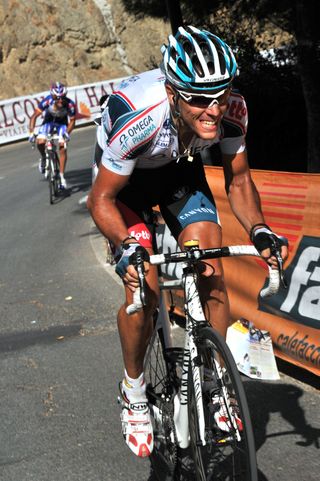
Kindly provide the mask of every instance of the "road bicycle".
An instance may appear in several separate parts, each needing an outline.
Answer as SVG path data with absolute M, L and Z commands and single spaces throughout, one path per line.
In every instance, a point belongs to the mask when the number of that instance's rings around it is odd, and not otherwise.
M 241 378 L 231 353 L 224 339 L 206 320 L 198 292 L 199 262 L 208 259 L 235 256 L 260 256 L 257 250 L 251 245 L 204 249 L 199 249 L 198 241 L 185 242 L 185 250 L 163 254 L 150 255 L 150 263 L 158 266 L 171 263 L 183 263 L 182 278 L 176 281 L 164 281 L 160 276 L 160 304 L 155 320 L 155 328 L 145 356 L 144 369 L 147 386 L 147 394 L 154 430 L 154 450 L 151 456 L 151 461 L 155 474 L 160 470 L 159 480 L 182 480 L 183 460 L 184 453 L 190 452 L 193 465 L 191 478 L 200 481 L 218 480 L 231 481 L 258 481 L 255 444 L 248 406 Z M 185 335 L 184 347 L 173 347 L 171 322 L 165 295 L 166 291 L 182 287 L 184 293 Z M 145 281 L 141 256 L 137 254 L 136 265 L 141 287 L 135 291 L 132 305 L 127 307 L 127 312 L 131 314 L 142 308 L 146 304 Z M 272 254 L 277 256 L 279 270 L 269 268 L 269 284 L 259 293 L 263 298 L 272 295 L 278 291 L 282 276 L 282 260 L 279 252 L 274 250 Z M 219 428 L 215 420 L 215 410 L 217 406 L 223 412 L 225 423 L 224 429 Z
M 54 202 L 54 201 L 58 196 L 61 189 L 60 173 L 59 166 L 60 166 L 58 153 L 59 147 L 59 142 L 61 142 L 61 139 L 57 133 L 56 129 L 51 130 L 53 131 L 46 135 L 45 148 L 45 177 L 48 181 L 49 187 L 49 199 L 51 206 Z M 36 134 L 33 143 L 32 148 L 35 149 L 35 141 L 37 136 Z M 64 148 L 66 149 L 68 144 L 64 140 Z
M 47 134 L 46 138 L 45 149 L 46 160 L 45 169 L 45 176 L 48 180 L 49 188 L 49 200 L 51 205 L 53 204 L 55 199 L 58 197 L 61 187 L 60 179 L 59 162 L 58 150 L 59 148 L 59 140 L 61 140 L 55 131 L 51 131 L 53 132 Z M 64 147 L 66 150 L 66 142 L 64 142 Z

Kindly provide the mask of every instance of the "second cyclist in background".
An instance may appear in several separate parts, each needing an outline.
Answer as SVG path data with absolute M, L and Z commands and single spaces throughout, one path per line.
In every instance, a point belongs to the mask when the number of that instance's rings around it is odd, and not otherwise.
M 41 155 L 39 162 L 39 169 L 40 173 L 45 174 L 45 143 L 47 134 L 56 129 L 59 139 L 59 153 L 60 171 L 61 187 L 67 189 L 67 183 L 64 175 L 67 161 L 67 150 L 65 145 L 70 139 L 70 135 L 75 125 L 76 106 L 73 100 L 66 96 L 67 92 L 66 86 L 59 82 L 56 82 L 51 85 L 50 94 L 40 101 L 36 109 L 30 120 L 29 131 L 30 129 L 29 142 L 35 142 L 35 129 L 36 119 L 43 114 L 43 122 L 39 129 L 36 142 L 39 151 Z

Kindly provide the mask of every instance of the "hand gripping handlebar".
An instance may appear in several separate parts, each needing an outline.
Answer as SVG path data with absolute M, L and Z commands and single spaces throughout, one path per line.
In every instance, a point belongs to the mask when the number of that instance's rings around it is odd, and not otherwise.
M 226 257 L 241 256 L 252 256 L 261 257 L 259 253 L 253 245 L 237 245 L 227 247 L 204 249 L 197 248 L 189 251 L 182 251 L 165 254 L 158 254 L 150 256 L 150 264 L 155 265 L 183 262 L 194 263 L 201 260 Z M 269 278 L 267 286 L 260 291 L 260 297 L 265 298 L 274 295 L 278 292 L 281 282 L 285 288 L 286 284 L 283 275 L 283 263 L 280 255 L 276 255 L 278 265 L 278 269 L 273 269 L 268 264 L 269 274 Z M 138 262 L 136 267 L 139 275 L 140 287 L 136 289 L 133 299 L 133 303 L 127 307 L 126 312 L 131 315 L 141 309 L 145 303 L 145 284 L 143 268 L 143 260 L 139 267 Z

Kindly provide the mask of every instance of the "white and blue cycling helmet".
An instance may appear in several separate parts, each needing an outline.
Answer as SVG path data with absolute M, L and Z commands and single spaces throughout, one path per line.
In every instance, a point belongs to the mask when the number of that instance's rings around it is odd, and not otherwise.
M 168 82 L 179 91 L 183 91 L 198 95 L 212 96 L 213 97 L 230 86 L 234 78 L 237 74 L 237 64 L 233 53 L 230 47 L 222 40 L 217 36 L 207 31 L 198 29 L 192 26 L 179 27 L 178 31 L 175 36 L 170 35 L 168 39 L 168 45 L 164 45 L 161 49 L 163 55 L 163 59 L 160 67 Z
M 52 84 L 50 90 L 51 95 L 58 97 L 62 97 L 66 96 L 67 92 L 67 89 L 65 85 L 59 82 L 55 82 L 53 83 Z

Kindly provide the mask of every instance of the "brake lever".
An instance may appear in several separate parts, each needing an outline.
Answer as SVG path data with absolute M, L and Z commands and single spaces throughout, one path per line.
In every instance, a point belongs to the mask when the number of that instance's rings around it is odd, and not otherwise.
M 142 256 L 140 251 L 139 253 L 139 249 L 137 249 L 136 254 L 135 267 L 137 271 L 139 280 L 140 288 L 140 296 L 141 302 L 143 306 L 146 306 L 146 287 L 144 271 L 145 272 L 144 266 L 144 262 Z
M 145 283 L 144 269 L 143 264 L 141 265 L 137 265 L 137 269 L 140 287 L 140 296 L 141 302 L 143 306 L 146 306 L 146 302 Z
M 281 286 L 286 289 L 289 287 L 285 278 L 283 267 L 283 260 L 280 253 L 278 246 L 274 245 L 271 250 L 271 254 L 276 258 L 278 270 L 279 272 Z

